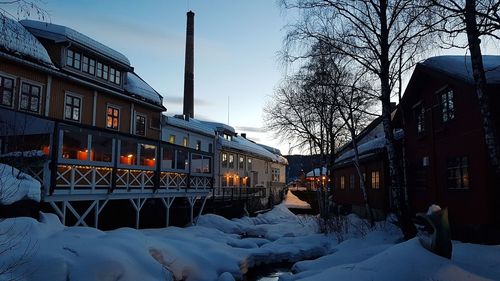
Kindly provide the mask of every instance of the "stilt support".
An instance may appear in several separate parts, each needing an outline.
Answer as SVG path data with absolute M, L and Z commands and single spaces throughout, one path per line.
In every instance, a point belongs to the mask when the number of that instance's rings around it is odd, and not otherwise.
M 160 198 L 163 203 L 166 209 L 166 227 L 170 226 L 169 225 L 170 209 L 176 197 L 175 196 L 173 197 Z
M 140 212 L 141 210 L 148 198 L 139 198 L 135 199 L 129 199 L 132 205 L 136 211 L 136 229 L 139 229 L 140 219 Z

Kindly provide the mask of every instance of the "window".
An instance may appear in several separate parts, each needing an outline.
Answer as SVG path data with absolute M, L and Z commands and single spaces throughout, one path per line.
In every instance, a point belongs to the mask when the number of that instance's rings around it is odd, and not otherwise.
M 121 76 L 120 71 L 112 67 L 110 67 L 109 72 L 109 81 L 115 84 L 120 85 L 121 81 Z
M 244 156 L 239 155 L 241 156 L 239 156 L 238 169 L 243 170 L 244 170 L 244 165 L 245 163 Z
M 169 143 L 174 144 L 175 144 L 175 135 L 170 135 L 169 138 Z
M 414 111 L 415 116 L 417 129 L 417 133 L 422 134 L 425 130 L 425 110 L 422 104 L 420 104 L 414 108 L 415 112 Z
M 61 155 L 63 159 L 74 159 L 79 160 L 86 161 L 90 160 L 89 156 L 88 143 L 88 134 L 80 129 L 75 128 L 70 130 L 63 130 L 62 154 Z
M 121 72 L 118 70 L 116 70 L 116 72 L 115 83 L 119 85 L 121 84 Z
M 211 157 L 197 154 L 192 154 L 191 165 L 191 172 L 196 173 L 210 173 L 211 169 Z
M 108 80 L 109 67 L 107 65 L 103 65 L 102 76 L 102 77 L 104 80 Z
M 139 161 L 139 165 L 151 167 L 156 167 L 156 146 L 148 144 L 139 144 L 139 154 L 140 156 Z
M 380 176 L 379 171 L 372 171 L 371 174 L 371 185 L 372 189 L 380 189 Z
M 354 189 L 355 187 L 355 177 L 354 175 L 350 175 L 349 178 L 350 183 L 349 181 L 349 187 L 350 189 Z
M 66 65 L 72 67 L 76 69 L 80 69 L 81 55 L 80 53 L 75 52 L 72 50 L 68 49 L 67 52 Z
M 199 140 L 197 140 L 195 149 L 197 150 L 201 150 L 201 141 Z
M 81 113 L 81 98 L 70 94 L 66 94 L 65 99 L 64 119 L 78 122 L 80 121 Z
M 228 168 L 233 169 L 234 169 L 235 165 L 234 167 L 234 154 L 230 154 L 229 157 L 229 163 Z
M 252 171 L 252 158 L 247 158 L 247 169 L 248 171 Z
M 211 143 L 209 143 L 208 148 L 208 152 L 212 153 L 213 151 L 213 144 Z
M 89 71 L 89 58 L 85 56 L 83 56 L 82 59 L 82 71 L 88 73 Z
M 174 149 L 169 147 L 165 147 L 164 149 L 163 147 L 163 154 L 162 158 L 161 167 L 163 169 L 173 169 L 174 167 L 174 163 L 175 159 L 174 154 L 175 156 L 175 151 Z
M 14 87 L 14 80 L 10 78 L 0 76 L 0 104 L 3 105 L 11 107 L 13 105 Z
M 227 153 L 222 153 L 222 158 L 221 156 L 222 162 L 221 160 L 222 167 L 227 168 Z
M 97 63 L 97 72 L 96 76 L 100 78 L 104 77 L 103 76 L 103 67 L 102 63 L 98 62 Z
M 183 170 L 185 170 L 188 166 L 188 152 L 186 151 L 181 150 L 177 150 L 176 169 Z
M 345 189 L 345 176 L 341 176 L 340 179 L 340 187 L 341 189 Z
M 89 67 L 88 71 L 89 69 L 88 73 L 92 75 L 95 75 L 95 71 L 96 61 L 93 59 L 89 59 Z
M 184 147 L 188 147 L 189 142 L 188 137 L 184 137 L 183 140 L 182 144 Z
M 280 169 L 274 168 L 271 169 L 272 175 L 272 182 L 279 182 L 280 180 Z
M 138 114 L 136 112 L 135 129 L 135 133 L 136 135 L 145 136 L 146 134 L 146 118 L 144 115 Z
M 108 106 L 107 108 L 106 127 L 111 129 L 118 130 L 119 128 L 119 114 L 120 110 L 117 108 L 112 106 Z
M 40 98 L 41 87 L 24 82 L 22 84 L 21 90 L 20 103 L 19 107 L 23 110 L 32 112 L 39 113 L 40 109 Z
M 453 119 L 455 116 L 454 97 L 453 92 L 452 90 L 448 90 L 441 94 L 440 96 L 441 112 L 442 122 L 446 122 Z
M 125 140 L 121 140 L 120 143 L 120 163 L 126 165 L 137 165 L 137 155 L 138 143 L 133 141 Z
M 227 141 L 231 141 L 232 140 L 232 136 L 228 134 L 223 134 L 224 139 L 229 140 Z
M 470 187 L 469 182 L 468 159 L 465 155 L 464 157 L 457 157 L 449 158 L 447 162 L 447 185 L 449 189 L 467 189 Z
M 91 160 L 95 161 L 106 162 L 112 162 L 112 149 L 113 139 L 104 135 L 98 135 L 99 133 L 94 134 L 96 135 L 92 135 L 91 150 Z

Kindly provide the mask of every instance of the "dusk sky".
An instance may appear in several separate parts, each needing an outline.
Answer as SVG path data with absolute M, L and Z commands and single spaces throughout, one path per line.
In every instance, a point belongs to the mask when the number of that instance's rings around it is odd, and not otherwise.
M 182 110 L 186 16 L 188 10 L 195 12 L 195 118 L 227 123 L 228 119 L 228 96 L 229 98 L 229 123 L 240 133 L 247 133 L 249 139 L 280 148 L 285 155 L 288 151 L 288 142 L 281 145 L 269 134 L 262 133 L 262 110 L 282 77 L 282 69 L 277 58 L 277 52 L 281 49 L 284 33 L 282 29 L 286 22 L 286 17 L 275 0 L 256 0 L 248 1 L 238 0 L 144 1 L 93 0 L 77 1 L 49 0 L 40 5 L 49 13 L 51 23 L 68 26 L 105 44 L 122 53 L 128 57 L 136 72 L 163 96 L 168 115 L 179 114 Z

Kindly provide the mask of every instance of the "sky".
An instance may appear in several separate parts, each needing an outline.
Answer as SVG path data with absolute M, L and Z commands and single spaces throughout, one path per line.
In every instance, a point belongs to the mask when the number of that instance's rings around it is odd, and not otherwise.
M 278 142 L 272 133 L 265 133 L 263 129 L 262 111 L 283 75 L 282 68 L 277 55 L 281 48 L 287 16 L 274 0 L 165 0 L 161 1 L 153 0 L 142 1 L 94 0 L 69 1 L 64 0 L 47 0 L 39 3 L 48 13 L 50 22 L 70 27 L 126 55 L 138 74 L 163 96 L 168 115 L 182 114 L 186 20 L 186 12 L 192 10 L 195 14 L 195 118 L 204 120 L 228 123 L 240 133 L 246 133 L 249 139 L 281 149 L 283 154 L 287 154 L 289 145 Z

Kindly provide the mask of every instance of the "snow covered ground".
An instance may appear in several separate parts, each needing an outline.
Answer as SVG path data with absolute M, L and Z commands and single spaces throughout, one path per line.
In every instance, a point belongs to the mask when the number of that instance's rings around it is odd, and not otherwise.
M 0 280 L 20 279 L 25 280 L 51 280 L 55 281 L 102 280 L 240 280 L 249 269 L 259 264 L 286 261 L 298 262 L 292 267 L 296 274 L 282 275 L 281 280 L 500 280 L 500 246 L 489 246 L 455 243 L 452 261 L 434 255 L 422 247 L 417 239 L 401 242 L 401 236 L 397 228 L 386 222 L 379 223 L 371 231 L 363 221 L 353 215 L 348 216 L 349 231 L 343 234 L 344 241 L 338 245 L 336 237 L 317 233 L 317 218 L 295 216 L 282 203 L 269 212 L 252 218 L 248 217 L 230 220 L 211 214 L 200 216 L 196 225 L 184 228 L 175 227 L 139 230 L 124 228 L 106 232 L 86 227 L 64 227 L 54 214 L 42 214 L 40 222 L 30 218 L 7 219 L 0 223 L 0 245 L 8 245 L 7 254 L 0 255 L 0 273 L 7 265 L 16 264 L 7 274 L 0 275 Z
M 41 192 L 40 188 L 41 186 L 39 182 L 30 176 L 22 172 L 17 169 L 5 164 L 0 163 L 0 204 L 9 205 L 17 201 L 24 199 L 30 199 L 39 202 L 40 200 Z

